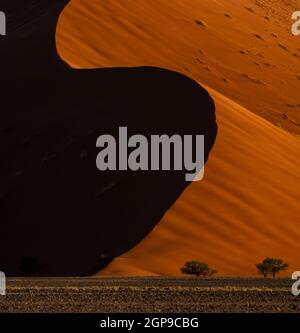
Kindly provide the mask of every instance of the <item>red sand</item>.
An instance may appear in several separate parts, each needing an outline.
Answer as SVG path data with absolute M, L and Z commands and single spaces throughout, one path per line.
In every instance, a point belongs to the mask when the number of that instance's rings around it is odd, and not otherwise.
M 96 1 L 73 0 L 66 8 L 61 16 L 57 34 L 57 47 L 62 58 L 74 67 L 84 68 L 151 65 L 180 71 L 204 84 L 216 101 L 218 122 L 220 129 L 216 144 L 206 168 L 206 180 L 191 185 L 153 231 L 136 247 L 116 260 L 100 273 L 107 275 L 167 275 L 180 274 L 180 268 L 186 260 L 197 259 L 207 262 L 218 270 L 220 275 L 256 275 L 254 264 L 267 256 L 282 257 L 290 264 L 290 271 L 299 270 L 300 248 L 300 173 L 300 148 L 298 136 L 300 132 L 300 64 L 300 39 L 291 35 L 291 13 L 298 9 L 299 1 L 243 0 L 205 0 L 197 2 L 193 0 L 134 0 L 118 1 L 114 0 Z

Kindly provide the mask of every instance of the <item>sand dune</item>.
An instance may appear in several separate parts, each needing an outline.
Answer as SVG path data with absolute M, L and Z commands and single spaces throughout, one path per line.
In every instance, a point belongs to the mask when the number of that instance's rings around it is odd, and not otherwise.
M 108 275 L 132 275 L 179 274 L 179 269 L 185 260 L 196 258 L 208 262 L 219 270 L 221 275 L 256 275 L 254 263 L 267 256 L 279 256 L 289 262 L 291 271 L 299 269 L 300 247 L 300 209 L 299 138 L 295 135 L 300 133 L 299 67 L 300 50 L 296 39 L 290 33 L 290 14 L 300 5 L 299 1 L 205 0 L 196 2 L 192 0 L 156 0 L 96 1 L 72 0 L 61 16 L 57 32 L 57 47 L 62 58 L 72 66 L 78 68 L 152 65 L 180 71 L 206 85 L 216 102 L 218 122 L 220 129 L 216 145 L 207 166 L 205 181 L 191 185 L 152 232 L 132 250 L 118 258 L 101 273 Z
M 174 0 L 170 1 L 158 0 L 128 0 L 122 1 L 108 0 L 104 1 L 94 0 L 72 0 L 61 16 L 57 34 L 57 45 L 60 55 L 74 67 L 84 68 L 149 65 L 167 68 L 181 72 L 211 87 L 257 114 L 293 133 L 300 133 L 300 101 L 299 97 L 300 71 L 299 65 L 300 57 L 299 39 L 291 34 L 291 14 L 300 7 L 299 1 L 245 0 Z
M 150 235 L 132 251 L 114 261 L 103 273 L 110 275 L 119 274 L 137 274 L 142 270 L 152 274 L 178 274 L 180 265 L 193 257 L 208 262 L 219 269 L 219 273 L 225 275 L 250 275 L 255 274 L 254 264 L 267 255 L 283 257 L 290 263 L 293 270 L 297 269 L 299 261 L 299 241 L 300 237 L 299 218 L 299 159 L 300 149 L 298 140 L 221 95 L 210 90 L 217 103 L 217 113 L 220 130 L 214 151 L 208 163 L 205 181 L 191 185 Z M 137 267 L 136 273 L 132 268 Z

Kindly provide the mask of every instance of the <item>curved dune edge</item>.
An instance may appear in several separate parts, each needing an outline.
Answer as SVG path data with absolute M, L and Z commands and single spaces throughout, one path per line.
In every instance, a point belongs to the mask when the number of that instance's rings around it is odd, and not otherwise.
M 269 26 L 267 35 L 265 31 L 265 23 L 258 8 L 255 15 L 244 8 L 255 2 L 243 0 L 238 5 L 231 1 L 220 1 L 219 5 L 211 1 L 196 2 L 189 0 L 160 1 L 136 1 L 128 0 L 124 3 L 112 0 L 89 2 L 73 0 L 61 16 L 57 37 L 58 50 L 63 59 L 75 68 L 153 65 L 181 71 L 220 92 L 208 89 L 216 101 L 218 122 L 220 129 L 216 144 L 206 167 L 206 180 L 191 185 L 158 225 L 143 241 L 130 251 L 112 262 L 100 275 L 136 276 L 141 275 L 177 275 L 184 261 L 196 258 L 207 262 L 218 269 L 220 275 L 257 275 L 254 264 L 267 256 L 283 257 L 290 265 L 290 271 L 299 270 L 300 212 L 299 202 L 300 174 L 300 147 L 298 138 L 274 126 L 254 113 L 281 125 L 292 132 L 297 132 L 297 127 L 289 123 L 280 124 L 282 112 L 296 120 L 296 112 L 285 104 L 297 102 L 298 91 L 295 73 L 299 70 L 299 60 L 278 48 L 278 43 L 285 42 L 292 49 L 292 39 L 280 23 Z M 257 28 L 265 39 L 260 44 L 243 35 L 248 34 L 252 36 Z M 195 18 L 203 18 L 208 26 L 203 32 L 194 22 Z M 228 27 L 224 12 L 230 12 L 236 20 Z M 254 47 L 251 57 L 239 53 L 240 49 Z M 249 78 L 263 79 L 265 84 L 254 84 Z M 280 36 L 276 41 L 271 40 L 271 32 Z M 242 73 L 250 74 L 248 78 L 243 77 Z M 213 24 L 216 14 L 219 20 Z M 262 64 L 270 60 L 270 66 Z M 230 84 L 224 83 L 224 77 Z
M 177 275 L 182 264 L 187 260 L 196 258 L 209 263 L 218 269 L 220 275 L 256 275 L 254 264 L 267 256 L 284 257 L 290 264 L 291 271 L 296 270 L 299 264 L 299 241 L 300 237 L 299 206 L 299 172 L 300 162 L 298 158 L 300 153 L 299 140 L 272 125 L 223 96 L 209 89 L 216 102 L 219 127 L 218 139 L 206 168 L 206 176 L 204 181 L 192 184 L 169 211 L 160 223 L 147 238 L 128 253 L 118 258 L 100 274 L 103 275 Z

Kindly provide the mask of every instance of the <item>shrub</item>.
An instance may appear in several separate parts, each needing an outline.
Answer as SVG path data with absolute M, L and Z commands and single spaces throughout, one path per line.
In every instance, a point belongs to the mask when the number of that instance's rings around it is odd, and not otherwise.
M 272 274 L 273 278 L 275 278 L 277 273 L 281 273 L 280 272 L 288 269 L 289 265 L 290 264 L 284 263 L 284 261 L 282 259 L 278 258 L 269 258 L 269 257 L 265 259 L 262 262 L 255 265 L 257 268 L 259 273 L 266 277 L 270 274 Z
M 217 273 L 217 270 L 211 268 L 208 264 L 200 262 L 196 260 L 192 260 L 185 263 L 184 267 L 181 268 L 181 272 L 184 274 L 195 275 L 199 277 L 200 276 L 211 276 Z

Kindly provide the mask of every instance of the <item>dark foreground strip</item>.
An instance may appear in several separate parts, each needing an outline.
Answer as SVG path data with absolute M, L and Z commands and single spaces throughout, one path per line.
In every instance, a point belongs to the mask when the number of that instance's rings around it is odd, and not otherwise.
M 268 325 L 269 331 L 273 328 L 280 329 L 286 328 L 288 324 L 296 325 L 300 323 L 300 314 L 218 314 L 122 314 L 4 314 L 0 314 L 0 328 L 10 328 L 33 329 L 37 328 L 40 330 L 44 328 L 51 329 L 65 329 L 100 330 L 103 328 L 121 328 L 128 331 L 135 331 L 139 329 L 150 328 L 188 328 L 195 331 L 202 331 L 206 328 L 212 329 L 213 328 L 230 329 L 242 331 L 252 329 L 256 329 L 262 325 Z

